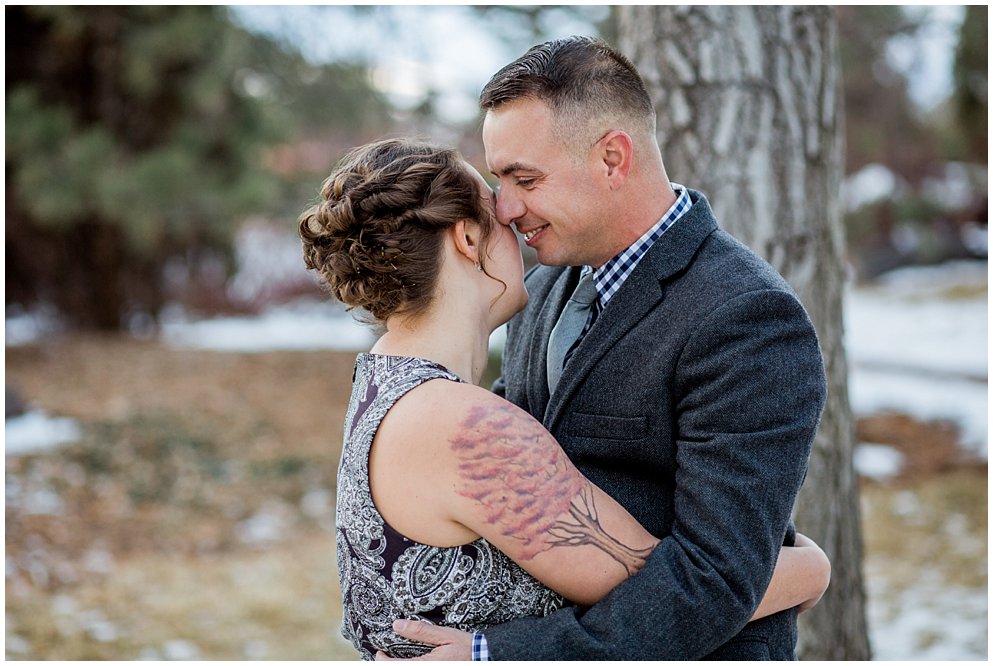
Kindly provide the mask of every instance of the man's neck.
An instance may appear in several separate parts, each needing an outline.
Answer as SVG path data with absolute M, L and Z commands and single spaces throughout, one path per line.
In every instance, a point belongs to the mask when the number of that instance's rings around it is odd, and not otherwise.
M 633 190 L 632 204 L 625 212 L 624 216 L 619 222 L 613 243 L 608 249 L 610 254 L 602 257 L 598 263 L 591 264 L 594 269 L 599 268 L 633 244 L 655 225 L 676 202 L 677 196 L 668 180 L 664 180 L 649 187 L 643 186 Z

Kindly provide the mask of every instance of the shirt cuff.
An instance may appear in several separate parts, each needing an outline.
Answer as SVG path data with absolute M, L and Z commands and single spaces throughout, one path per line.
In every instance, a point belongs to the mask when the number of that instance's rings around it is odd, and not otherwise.
M 472 636 L 472 661 L 488 661 L 490 660 L 487 641 L 485 635 L 475 631 Z

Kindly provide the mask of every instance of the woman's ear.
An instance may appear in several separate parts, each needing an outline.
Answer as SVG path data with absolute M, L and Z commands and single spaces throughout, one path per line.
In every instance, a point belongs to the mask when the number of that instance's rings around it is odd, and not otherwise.
M 479 249 L 481 229 L 479 224 L 472 220 L 464 219 L 459 219 L 452 227 L 450 231 L 456 250 L 474 264 L 480 264 L 480 253 Z
M 605 172 L 610 188 L 614 190 L 619 189 L 628 175 L 633 162 L 633 142 L 631 138 L 626 132 L 619 130 L 613 130 L 604 135 L 599 142 L 599 154 L 605 168 Z

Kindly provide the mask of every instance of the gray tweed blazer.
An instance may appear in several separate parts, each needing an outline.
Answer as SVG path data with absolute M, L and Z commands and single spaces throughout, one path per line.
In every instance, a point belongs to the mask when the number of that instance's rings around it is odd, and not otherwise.
M 792 508 L 806 472 L 809 453 L 826 396 L 824 367 L 813 325 L 791 288 L 771 266 L 719 228 L 705 196 L 691 189 L 692 207 L 654 246 L 607 305 L 570 360 L 554 395 L 549 395 L 545 372 L 548 336 L 578 279 L 578 268 L 536 266 L 526 277 L 531 302 L 510 324 L 501 377 L 493 389 L 541 420 L 581 471 L 662 540 L 643 569 L 591 608 L 570 607 L 543 618 L 525 618 L 485 630 L 493 660 L 686 659 L 795 659 L 796 611 L 788 611 L 748 624 L 770 580 L 781 544 L 793 545 Z

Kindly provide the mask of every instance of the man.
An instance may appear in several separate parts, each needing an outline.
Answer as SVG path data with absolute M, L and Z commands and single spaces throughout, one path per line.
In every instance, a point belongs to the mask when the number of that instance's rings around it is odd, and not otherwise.
M 500 182 L 496 214 L 502 224 L 514 224 L 542 263 L 526 277 L 531 302 L 510 325 L 498 392 L 542 421 L 584 475 L 613 496 L 661 541 L 642 570 L 591 608 L 569 607 L 543 618 L 524 618 L 474 635 L 402 620 L 396 627 L 401 634 L 442 647 L 424 658 L 469 658 L 511 660 L 572 659 L 795 659 L 796 610 L 747 623 L 770 581 L 780 545 L 793 545 L 792 507 L 802 482 L 826 390 L 822 362 L 813 326 L 791 289 L 771 267 L 720 229 L 703 194 L 669 182 L 656 141 L 654 112 L 644 84 L 631 62 L 600 41 L 576 37 L 538 45 L 496 74 L 480 94 L 487 165 Z M 595 296 L 580 298 L 591 273 Z M 564 342 L 561 330 L 574 331 Z

